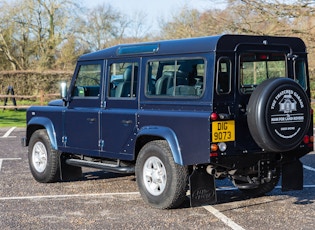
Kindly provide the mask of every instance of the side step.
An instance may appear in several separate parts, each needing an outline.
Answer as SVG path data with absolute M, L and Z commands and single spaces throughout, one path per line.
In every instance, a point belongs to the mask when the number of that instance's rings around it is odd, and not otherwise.
M 94 168 L 101 169 L 108 172 L 118 173 L 125 174 L 131 174 L 135 173 L 135 167 L 133 166 L 123 166 L 108 164 L 103 163 L 99 162 L 95 162 L 77 159 L 67 159 L 66 162 L 69 165 L 80 167 L 89 167 Z

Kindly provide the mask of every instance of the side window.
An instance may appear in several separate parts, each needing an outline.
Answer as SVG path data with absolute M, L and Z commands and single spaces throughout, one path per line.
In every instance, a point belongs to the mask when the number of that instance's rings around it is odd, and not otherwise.
M 75 97 L 87 98 L 92 97 L 99 97 L 100 93 L 101 71 L 101 64 L 88 64 L 84 65 L 84 64 L 79 67 L 79 69 L 75 83 L 75 87 L 73 89 L 72 95 Z
M 110 65 L 110 78 L 109 91 L 108 89 L 109 94 L 108 96 L 112 98 L 132 98 L 136 97 L 137 82 L 138 70 L 138 63 L 121 62 L 119 63 L 114 63 Z
M 307 82 L 306 69 L 306 65 L 305 60 L 297 60 L 296 62 L 295 60 L 294 67 L 295 75 L 295 79 L 306 91 L 307 87 Z
M 231 90 L 231 62 L 228 58 L 224 57 L 225 58 L 221 58 L 218 60 L 217 73 L 217 84 L 216 86 L 218 95 L 219 94 L 228 94 Z
M 205 64 L 203 59 L 182 59 L 178 60 L 168 60 L 152 61 L 148 62 L 147 67 L 147 78 L 146 95 L 152 97 L 187 97 L 192 96 L 199 97 L 202 95 L 204 87 L 205 69 Z

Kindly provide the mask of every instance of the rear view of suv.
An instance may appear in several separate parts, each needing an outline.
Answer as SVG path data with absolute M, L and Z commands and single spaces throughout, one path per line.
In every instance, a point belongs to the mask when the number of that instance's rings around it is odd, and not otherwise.
M 62 89 L 62 100 L 53 101 L 43 107 L 31 107 L 27 112 L 27 131 L 24 145 L 28 147 L 28 153 L 31 172 L 37 181 L 45 183 L 75 178 L 81 176 L 81 167 L 93 167 L 116 173 L 135 173 L 138 187 L 144 201 L 153 207 L 164 209 L 179 207 L 188 195 L 191 206 L 216 202 L 216 179 L 230 178 L 240 190 L 250 195 L 259 196 L 272 191 L 282 174 L 282 190 L 295 190 L 303 188 L 303 168 L 299 158 L 313 150 L 313 117 L 310 107 L 310 91 L 306 47 L 300 38 L 285 37 L 231 35 L 217 36 L 126 45 L 121 45 L 85 55 L 79 58 L 70 86 Z

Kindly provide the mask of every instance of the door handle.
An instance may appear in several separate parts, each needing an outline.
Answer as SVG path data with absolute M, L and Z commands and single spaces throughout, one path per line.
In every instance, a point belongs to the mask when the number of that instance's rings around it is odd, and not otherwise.
M 96 120 L 96 118 L 87 118 L 87 121 L 91 123 L 94 123 Z
M 122 123 L 126 125 L 132 124 L 132 120 L 122 120 Z

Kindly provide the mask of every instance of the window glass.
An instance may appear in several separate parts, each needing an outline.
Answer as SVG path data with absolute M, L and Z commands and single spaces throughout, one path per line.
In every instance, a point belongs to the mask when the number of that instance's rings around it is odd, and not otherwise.
M 298 60 L 294 62 L 295 70 L 295 80 L 305 89 L 307 89 L 307 82 L 306 69 L 306 65 L 305 60 Z
M 114 63 L 110 65 L 110 74 L 109 95 L 107 96 L 114 98 L 129 98 L 136 97 L 137 80 L 138 72 L 138 63 L 121 62 L 119 63 Z
M 240 55 L 240 66 L 241 88 L 241 92 L 246 93 L 250 93 L 262 82 L 267 79 L 271 78 L 280 77 L 284 77 L 287 75 L 286 66 L 286 61 L 284 53 L 244 53 Z
M 73 93 L 72 95 L 76 97 L 98 97 L 100 94 L 101 71 L 101 65 L 99 64 L 93 64 L 89 65 L 81 65 L 79 70 L 77 76 Z
M 148 62 L 147 70 L 148 69 L 146 94 L 147 96 L 174 97 L 185 97 L 194 96 L 200 97 L 202 94 L 204 86 L 205 68 L 205 64 L 203 59 L 181 59 L 179 60 L 166 60 L 154 61 Z
M 229 59 L 227 58 L 220 58 L 218 62 L 217 79 L 217 92 L 220 94 L 226 94 L 230 92 L 231 90 L 231 63 Z

